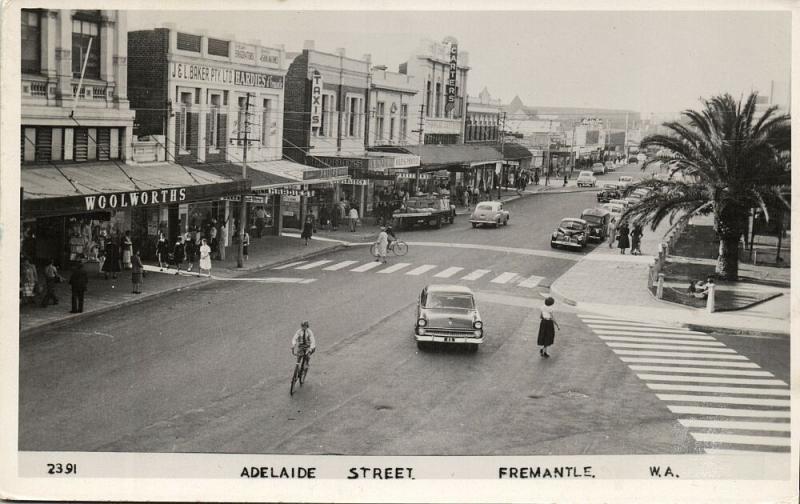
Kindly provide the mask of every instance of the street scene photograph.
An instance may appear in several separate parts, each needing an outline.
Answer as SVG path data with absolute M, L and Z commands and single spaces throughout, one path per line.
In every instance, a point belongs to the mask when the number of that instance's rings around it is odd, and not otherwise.
M 20 88 L 19 136 L 19 157 L 5 149 L 5 161 L 18 162 L 19 187 L 3 188 L 19 201 L 19 228 L 18 271 L 18 452 L 376 456 L 656 456 L 737 457 L 782 471 L 754 471 L 753 479 L 790 479 L 791 457 L 791 10 L 734 11 L 104 10 L 27 6 L 3 12 L 19 18 L 20 61 Z M 17 247 L 7 230 L 2 248 Z

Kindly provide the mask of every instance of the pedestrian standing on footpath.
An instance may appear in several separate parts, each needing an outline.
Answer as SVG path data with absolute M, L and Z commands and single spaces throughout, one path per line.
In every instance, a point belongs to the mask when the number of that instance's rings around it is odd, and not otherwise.
M 187 233 L 184 238 L 185 257 L 188 264 L 187 272 L 191 272 L 193 268 L 196 259 L 196 255 L 195 242 L 192 234 Z
M 357 207 L 353 206 L 349 212 L 349 222 L 350 232 L 355 232 L 357 223 L 359 218 L 359 213 Z
M 321 229 L 326 230 L 328 225 L 329 217 L 329 212 L 326 204 L 323 203 L 320 208 L 319 213 L 319 217 L 320 225 Z
M 175 263 L 177 269 L 175 275 L 179 275 L 179 271 L 180 272 L 186 257 L 186 247 L 185 243 L 184 236 L 180 235 L 173 249 L 173 259 Z
M 303 226 L 301 237 L 304 241 L 305 246 L 307 246 L 309 241 L 312 237 L 314 230 L 313 220 L 311 216 L 307 216 Z
M 163 271 L 165 267 L 168 269 L 168 253 L 169 249 L 168 244 L 163 232 L 159 232 L 158 240 L 156 246 L 156 253 L 159 264 L 160 271 Z
M 549 358 L 549 354 L 547 352 L 547 347 L 553 345 L 554 341 L 554 326 L 560 330 L 560 328 L 554 316 L 552 308 L 554 304 L 554 299 L 551 297 L 547 297 L 544 302 L 544 306 L 541 308 L 539 332 L 538 333 L 537 344 L 542 347 L 540 350 L 540 355 L 545 358 Z
M 88 284 L 88 276 L 84 268 L 83 262 L 81 260 L 77 265 L 70 278 L 69 282 L 71 286 L 71 291 L 72 295 L 71 300 L 71 313 L 83 313 L 84 297 Z
M 30 261 L 27 257 L 23 257 L 22 260 L 21 279 L 21 300 L 23 304 L 36 304 L 36 289 L 38 282 L 38 273 L 35 266 Z
M 122 263 L 124 269 L 132 269 L 131 261 L 133 244 L 130 235 L 130 231 L 125 231 L 124 236 L 121 243 Z
M 643 234 L 643 230 L 641 224 L 635 224 L 633 228 L 630 233 L 631 243 L 631 255 L 641 255 L 641 248 L 640 250 L 641 242 L 641 238 Z
M 219 252 L 219 259 L 224 261 L 226 256 L 226 247 L 228 243 L 228 227 L 226 221 L 222 221 L 219 232 L 220 239 Z
M 563 186 L 567 186 L 568 180 L 568 176 L 565 172 L 563 180 Z
M 199 262 L 199 268 L 201 273 L 205 270 L 210 278 L 210 272 L 212 267 L 211 258 L 211 248 L 208 244 L 206 239 L 201 239 L 201 244 L 199 250 L 200 257 Z
M 108 279 L 110 272 L 112 275 L 112 279 L 117 279 L 117 273 L 121 272 L 120 249 L 120 244 L 116 239 L 112 239 L 106 244 L 105 251 L 106 255 L 101 269 L 104 273 L 104 278 Z
M 212 223 L 209 232 L 209 244 L 211 251 L 211 258 L 218 258 L 218 246 L 219 248 L 217 223 L 216 219 L 212 219 Z
M 47 307 L 52 299 L 54 305 L 58 305 L 58 299 L 55 293 L 55 285 L 63 280 L 59 273 L 57 268 L 54 263 L 54 259 L 51 258 L 45 268 L 44 273 L 46 285 L 45 286 L 45 294 L 40 306 Z
M 629 237 L 630 230 L 629 229 L 627 223 L 623 221 L 620 225 L 617 231 L 618 235 L 617 242 L 618 240 L 618 247 L 620 250 L 620 254 L 625 254 L 625 250 L 630 246 Z
M 249 251 L 250 237 L 249 233 L 245 230 L 243 237 L 242 244 L 243 242 L 243 252 L 244 260 L 248 260 Z
M 616 234 L 617 230 L 616 225 L 616 220 L 612 218 L 609 223 L 607 233 L 608 240 L 608 244 L 609 248 L 613 248 L 614 241 L 616 240 Z
M 141 286 L 143 282 L 144 273 L 144 266 L 141 260 L 140 255 L 140 251 L 136 250 L 132 257 L 131 261 L 132 267 L 132 277 L 133 293 L 137 294 L 141 293 Z

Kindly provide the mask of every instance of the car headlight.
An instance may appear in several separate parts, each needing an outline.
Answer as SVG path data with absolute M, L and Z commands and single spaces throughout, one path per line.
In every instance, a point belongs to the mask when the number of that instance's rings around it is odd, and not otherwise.
M 417 329 L 418 335 L 422 336 L 426 334 L 426 333 L 425 329 L 420 327 L 420 328 Z
M 478 320 L 473 323 L 473 327 L 476 329 L 482 329 L 483 323 L 482 325 L 482 321 Z
M 482 330 L 478 329 L 474 331 L 474 335 L 479 338 L 482 337 Z
M 426 319 L 422 318 L 419 318 L 417 322 L 418 327 L 424 327 L 428 324 L 427 323 Z

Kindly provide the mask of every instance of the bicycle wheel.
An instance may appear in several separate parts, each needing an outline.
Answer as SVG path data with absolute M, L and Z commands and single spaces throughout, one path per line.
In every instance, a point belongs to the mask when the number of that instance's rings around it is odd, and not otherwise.
M 308 357 L 304 357 L 302 362 L 301 365 L 299 375 L 299 382 L 301 386 L 304 384 L 305 380 L 309 367 L 309 362 Z
M 377 246 L 378 245 L 373 243 L 370 248 L 370 253 L 373 257 L 377 257 L 378 255 L 378 251 Z
M 394 245 L 393 250 L 393 251 L 396 255 L 400 256 L 404 256 L 408 251 L 408 246 L 405 242 L 397 240 Z
M 293 394 L 295 390 L 295 385 L 298 380 L 299 374 L 299 366 L 296 364 L 294 369 L 290 387 L 290 395 L 294 395 Z

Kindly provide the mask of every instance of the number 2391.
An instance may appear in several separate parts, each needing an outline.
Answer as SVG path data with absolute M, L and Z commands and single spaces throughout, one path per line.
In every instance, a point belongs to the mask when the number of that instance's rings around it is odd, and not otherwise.
M 60 463 L 48 463 L 47 465 L 48 469 L 47 473 L 53 475 L 58 474 L 62 474 L 71 475 L 77 474 L 77 464 L 71 463 L 64 464 Z

